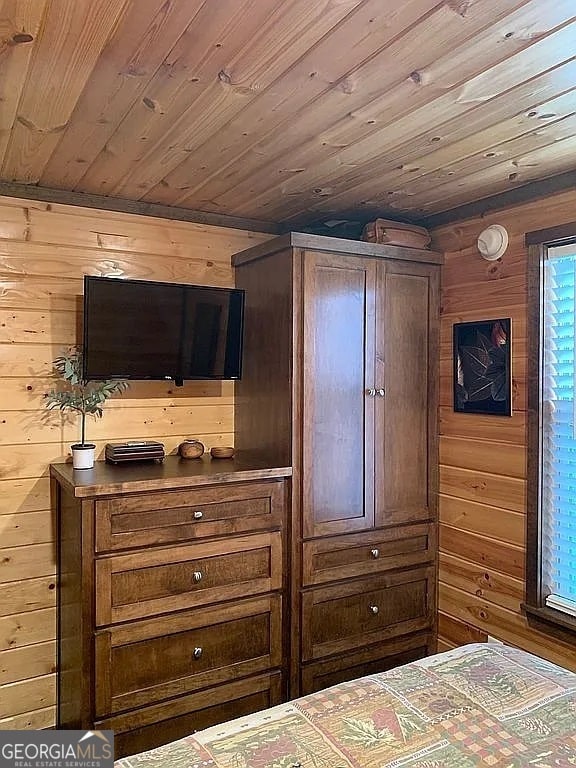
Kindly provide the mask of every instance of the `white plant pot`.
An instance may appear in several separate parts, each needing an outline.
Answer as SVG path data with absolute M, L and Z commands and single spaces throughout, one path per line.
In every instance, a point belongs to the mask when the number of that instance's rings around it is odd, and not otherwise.
M 73 461 L 73 469 L 90 469 L 94 467 L 95 453 L 95 444 L 87 443 L 82 444 L 75 444 L 71 446 Z

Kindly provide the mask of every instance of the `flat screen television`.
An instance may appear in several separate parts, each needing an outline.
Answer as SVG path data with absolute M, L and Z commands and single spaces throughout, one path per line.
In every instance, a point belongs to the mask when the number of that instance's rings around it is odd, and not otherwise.
M 173 379 L 179 386 L 187 379 L 239 379 L 241 375 L 244 297 L 243 290 L 148 281 L 84 276 L 84 376 L 87 380 L 118 379 Z

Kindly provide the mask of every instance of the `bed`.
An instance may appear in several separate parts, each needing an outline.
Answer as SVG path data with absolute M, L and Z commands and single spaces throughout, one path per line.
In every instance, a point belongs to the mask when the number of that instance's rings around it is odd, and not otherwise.
M 378 674 L 341 684 L 291 702 L 214 727 L 146 753 L 125 758 L 116 763 L 117 768 L 465 768 L 472 766 L 554 768 L 576 766 L 576 674 L 511 647 L 488 644 L 472 644 Z

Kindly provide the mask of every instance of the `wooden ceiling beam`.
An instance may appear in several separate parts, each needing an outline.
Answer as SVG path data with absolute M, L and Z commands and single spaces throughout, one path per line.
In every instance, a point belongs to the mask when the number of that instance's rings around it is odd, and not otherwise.
M 336 154 L 286 182 L 283 187 L 284 198 L 266 207 L 267 214 L 276 218 L 280 209 L 284 218 L 296 215 L 310 206 L 310 191 L 316 188 L 334 191 L 332 182 L 342 185 L 345 177 L 342 168 L 349 167 L 356 173 L 362 170 L 366 172 L 366 177 L 375 179 L 374 190 L 384 182 L 380 171 L 375 177 L 372 170 L 380 159 L 394 162 L 396 148 L 409 141 L 413 142 L 433 125 L 441 135 L 442 126 L 449 120 L 466 118 L 472 120 L 474 115 L 469 111 L 476 105 L 488 102 L 545 71 L 558 66 L 572 57 L 574 36 L 576 31 L 576 24 L 571 24 L 544 37 L 511 57 L 480 73 L 475 77 L 441 95 L 428 104 L 413 111 L 382 129 L 380 133 L 343 148 Z M 252 214 L 259 208 L 254 207 Z
M 263 91 L 231 121 L 223 125 L 220 130 L 192 153 L 145 196 L 146 200 L 164 202 L 171 198 L 180 204 L 193 205 L 199 190 L 206 188 L 219 194 L 234 187 L 240 179 L 251 178 L 273 157 L 284 150 L 300 124 L 307 108 L 313 111 L 304 118 L 303 126 L 308 139 L 310 129 L 316 134 L 313 122 L 326 116 L 324 102 L 328 94 L 336 110 L 348 109 L 351 101 L 356 101 L 369 88 L 382 87 L 358 73 L 362 63 L 380 53 L 436 7 L 436 0 L 413 0 L 399 4 L 396 0 L 366 0 L 317 42 L 269 88 Z M 362 45 L 350 45 L 351 40 L 362 40 Z
M 164 59 L 139 90 L 139 97 L 133 100 L 102 150 L 97 154 L 92 154 L 92 161 L 75 187 L 80 190 L 87 189 L 96 194 L 112 194 L 123 178 L 129 175 L 143 158 L 149 155 L 150 149 L 177 121 L 184 112 L 204 117 L 201 99 L 204 92 L 210 89 L 214 98 L 215 92 L 223 90 L 222 84 L 215 75 L 226 70 L 237 46 L 253 36 L 270 14 L 269 3 L 259 3 L 255 9 L 250 0 L 218 0 L 218 4 L 196 1 L 197 13 Z M 247 20 L 239 27 L 237 20 L 239 16 Z M 239 28 L 248 36 L 244 40 L 239 33 Z M 143 195 L 125 195 L 134 199 Z M 174 198 L 170 204 L 177 204 Z
M 387 198 L 388 203 L 392 202 L 392 208 L 417 210 L 424 216 L 435 200 L 439 199 L 444 190 L 467 190 L 470 177 L 480 179 L 479 173 L 492 176 L 492 169 L 499 168 L 506 171 L 506 180 L 511 181 L 517 179 L 521 182 L 525 161 L 535 153 L 539 155 L 541 161 L 546 158 L 551 161 L 553 155 L 545 150 L 566 139 L 571 139 L 576 133 L 576 89 L 572 93 L 573 108 L 571 113 L 564 117 L 560 111 L 558 119 L 534 125 L 529 129 L 525 126 L 523 132 L 495 144 L 486 146 L 479 151 L 471 151 L 469 155 L 445 164 L 430 172 L 419 175 L 414 172 L 413 179 L 409 178 L 395 184 L 394 194 Z M 385 202 L 387 196 L 383 193 L 375 198 Z
M 3 161 L 13 128 L 18 106 L 26 81 L 32 53 L 37 45 L 37 38 L 46 6 L 47 0 L 18 0 L 10 4 L 0 2 L 0 12 L 2 16 L 2 55 L 0 71 L 0 168 Z
M 409 138 L 387 154 L 376 154 L 369 166 L 362 164 L 353 168 L 334 182 L 332 195 L 327 199 L 319 199 L 310 207 L 319 213 L 355 207 L 361 210 L 368 200 L 375 207 L 381 205 L 388 207 L 405 185 L 425 174 L 444 171 L 449 164 L 485 149 L 489 151 L 494 144 L 520 134 L 531 125 L 534 131 L 545 130 L 547 122 L 571 114 L 576 104 L 576 58 L 505 91 L 489 101 L 474 105 L 466 112 L 439 126 L 425 126 L 425 131 L 416 139 Z M 378 186 L 374 182 L 373 175 L 379 178 Z M 239 208 L 235 215 L 243 215 Z M 390 134 L 396 130 L 391 125 Z
M 515 28 L 525 12 L 518 0 L 495 3 L 491 0 L 479 0 L 463 17 L 442 3 L 410 26 L 406 17 L 411 7 L 407 4 L 405 16 L 398 14 L 397 19 L 405 22 L 403 34 L 391 34 L 388 43 L 350 71 L 341 73 L 350 83 L 350 93 L 343 94 L 339 87 L 330 87 L 311 105 L 308 101 L 297 113 L 298 102 L 293 99 L 283 101 L 282 112 L 285 120 L 273 134 L 254 144 L 254 131 L 247 130 L 253 144 L 251 153 L 241 155 L 241 162 L 234 162 L 235 173 L 228 172 L 210 180 L 210 199 L 216 204 L 232 210 L 243 200 L 247 205 L 261 196 L 268 199 L 275 184 L 297 189 L 320 164 L 326 169 L 332 162 L 338 174 L 345 174 L 355 161 L 338 163 L 337 158 L 350 154 L 350 150 L 361 142 L 376 154 L 384 139 L 387 145 L 393 138 L 389 134 L 395 120 L 420 107 L 423 112 L 428 104 L 474 75 L 529 45 L 528 39 L 504 38 L 505 30 Z M 302 102 L 311 87 L 304 82 L 298 99 Z M 331 185 L 320 181 L 309 185 L 308 191 Z M 191 205 L 202 193 L 202 188 L 187 197 Z M 562 16 L 560 9 L 549 23 Z
M 69 121 L 79 98 L 109 37 L 125 10 L 128 0 L 60 0 L 55 4 L 49 4 L 38 38 L 28 71 L 27 79 L 18 104 L 17 114 L 2 166 L 2 177 L 30 183 L 37 182 Z
M 186 0 L 186 2 L 168 3 L 164 0 L 138 0 L 129 6 L 124 20 L 110 40 L 103 55 L 99 59 L 79 100 L 71 120 L 43 172 L 40 182 L 43 186 L 64 189 L 74 189 L 98 155 L 103 150 L 134 103 L 142 99 L 150 81 L 206 0 Z
M 17 183 L 0 181 L 0 196 L 34 200 L 57 204 L 70 205 L 147 216 L 214 226 L 231 228 L 264 233 L 279 234 L 285 230 L 280 225 L 269 221 L 255 220 L 158 204 L 90 194 Z
M 376 205 L 381 204 L 389 205 L 413 185 L 427 184 L 431 187 L 452 175 L 467 162 L 476 162 L 486 167 L 499 162 L 502 158 L 511 156 L 510 143 L 527 136 L 537 144 L 548 134 L 548 126 L 560 121 L 576 112 L 576 88 L 555 98 L 536 103 L 530 101 L 534 88 L 538 99 L 545 97 L 555 86 L 547 84 L 548 77 L 522 84 L 512 99 L 509 92 L 498 98 L 499 104 L 483 105 L 468 113 L 468 119 L 452 121 L 442 127 L 442 142 L 437 142 L 438 150 L 429 151 L 432 132 L 428 131 L 416 142 L 410 142 L 399 149 L 396 156 L 398 164 L 393 168 L 377 161 L 374 169 L 381 179 L 381 189 L 374 194 L 373 182 L 367 185 L 365 175 L 360 171 L 356 177 L 346 179 L 348 188 L 339 194 L 333 195 L 330 202 L 334 205 L 347 207 L 367 199 Z M 489 122 L 500 114 L 508 115 L 518 99 L 525 102 L 526 108 L 521 112 L 497 122 Z M 576 60 L 569 64 L 576 80 Z M 316 207 L 320 210 L 324 207 L 321 201 Z
M 269 87 L 335 25 L 359 4 L 362 0 L 341 0 L 337 3 L 324 1 L 312 3 L 308 0 L 292 0 L 288 3 L 263 3 L 259 0 L 257 6 L 268 10 L 267 16 L 255 30 L 249 22 L 255 12 L 243 17 L 232 15 L 228 29 L 237 39 L 234 46 L 234 37 L 227 39 L 227 46 L 230 50 L 230 58 L 223 68 L 213 70 L 200 97 L 178 114 L 178 109 L 183 105 L 179 100 L 174 114 L 169 110 L 165 113 L 160 135 L 153 133 L 148 142 L 149 149 L 129 171 L 120 178 L 114 177 L 113 194 L 134 199 L 142 197 L 190 154 L 189 150 L 202 146 L 208 139 L 219 135 L 222 126 L 234 119 L 247 103 L 257 98 L 258 94 Z M 220 39 L 216 38 L 216 46 L 221 45 Z
M 60 189 L 82 192 L 77 204 L 263 231 L 285 229 L 316 219 L 348 219 L 341 228 L 348 232 L 374 214 L 409 220 L 431 216 L 530 182 L 576 169 L 576 60 L 573 56 L 576 17 L 573 0 L 476 0 L 469 2 L 418 0 L 220 0 L 0 0 L 0 44 L 4 52 L 0 77 L 0 178 L 26 185 L 11 193 L 72 202 Z
M 452 223 L 469 219 L 480 218 L 499 210 L 523 204 L 534 200 L 543 199 L 562 192 L 576 189 L 576 171 L 572 170 L 545 179 L 541 179 L 482 199 L 452 208 L 420 219 L 420 224 L 431 230 Z
M 471 173 L 449 183 L 439 184 L 410 198 L 408 203 L 398 204 L 398 210 L 417 210 L 424 216 L 428 213 L 433 214 L 487 196 L 534 181 L 545 176 L 554 176 L 565 171 L 576 170 L 576 134 L 542 147 L 496 164 L 488 168 Z

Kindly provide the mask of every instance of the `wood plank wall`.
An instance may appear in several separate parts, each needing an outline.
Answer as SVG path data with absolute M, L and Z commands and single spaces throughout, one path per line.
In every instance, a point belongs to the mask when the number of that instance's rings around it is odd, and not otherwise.
M 576 665 L 574 646 L 553 640 L 529 627 L 521 613 L 520 604 L 524 597 L 525 520 L 526 502 L 526 368 L 528 351 L 526 341 L 526 276 L 527 254 L 523 241 L 525 232 L 554 226 L 576 220 L 576 191 L 571 191 L 436 229 L 433 233 L 435 247 L 446 253 L 443 275 L 440 378 L 440 521 L 439 651 L 473 641 L 483 641 L 489 635 L 574 669 Z M 513 414 L 511 418 L 454 413 L 452 402 L 452 327 L 455 322 L 494 318 L 512 317 Z M 487 226 L 494 223 L 502 224 L 508 229 L 511 244 L 502 259 L 492 263 L 482 260 L 475 245 L 478 234 Z
M 233 284 L 230 254 L 268 239 L 271 235 L 74 207 L 0 198 L 0 729 L 49 727 L 55 724 L 55 583 L 54 524 L 50 510 L 48 464 L 66 458 L 69 444 L 78 438 L 77 424 L 64 421 L 58 413 L 48 416 L 41 399 L 50 382 L 52 359 L 78 340 L 83 274 L 126 277 L 228 286 Z M 177 389 L 167 383 L 136 382 L 125 395 L 106 404 L 103 420 L 89 422 L 87 437 L 96 443 L 100 455 L 109 440 L 158 438 L 171 453 L 185 436 L 198 436 L 208 446 L 233 443 L 233 384 L 196 382 Z

